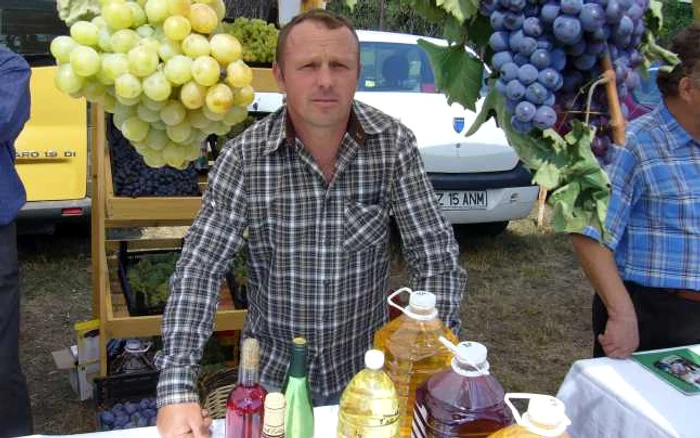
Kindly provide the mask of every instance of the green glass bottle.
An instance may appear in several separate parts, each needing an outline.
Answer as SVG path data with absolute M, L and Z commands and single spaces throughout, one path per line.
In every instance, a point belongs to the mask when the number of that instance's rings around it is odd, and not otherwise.
M 282 390 L 285 396 L 286 404 L 285 424 L 286 434 L 286 438 L 313 438 L 314 434 L 314 425 L 313 406 L 311 400 L 311 394 L 309 384 L 307 377 L 307 344 L 306 339 L 298 337 L 293 340 L 292 357 L 288 373 L 285 379 Z

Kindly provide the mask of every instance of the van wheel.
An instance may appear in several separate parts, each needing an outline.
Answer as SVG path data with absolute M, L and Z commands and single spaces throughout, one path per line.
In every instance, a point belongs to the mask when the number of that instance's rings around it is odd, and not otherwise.
M 496 222 L 473 224 L 461 224 L 453 225 L 454 234 L 459 244 L 461 244 L 467 240 L 477 237 L 482 236 L 495 237 L 505 231 L 510 221 L 503 221 L 501 222 Z
M 500 234 L 505 231 L 510 221 L 503 221 L 501 222 L 495 222 L 480 224 L 477 225 L 477 229 L 480 229 L 482 233 L 492 237 L 494 237 Z

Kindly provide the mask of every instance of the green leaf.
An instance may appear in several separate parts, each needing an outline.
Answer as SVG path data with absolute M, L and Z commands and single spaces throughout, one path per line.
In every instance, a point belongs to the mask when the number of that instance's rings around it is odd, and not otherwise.
M 475 5 L 472 0 L 435 0 L 436 5 L 442 7 L 446 11 L 457 19 L 460 24 L 464 22 L 478 11 L 478 5 Z
M 465 134 L 466 138 L 477 132 L 480 127 L 494 115 L 498 113 L 498 108 L 503 106 L 504 98 L 492 87 L 485 98 L 480 111 L 474 121 L 472 125 Z
M 534 176 L 533 180 L 539 185 L 548 190 L 551 190 L 555 188 L 559 185 L 562 175 L 560 169 L 554 164 L 550 162 L 545 162 L 538 168 Z
M 488 17 L 477 12 L 472 18 L 471 22 L 467 25 L 468 31 L 468 37 L 473 46 L 482 58 L 482 59 L 486 59 L 485 54 L 486 49 L 491 49 L 488 43 L 492 30 L 491 25 Z
M 662 11 L 663 7 L 663 2 L 656 0 L 651 0 L 648 8 L 643 19 L 644 19 L 644 23 L 647 29 L 654 34 L 658 34 L 662 30 L 663 24 L 663 15 Z
M 58 0 L 56 4 L 59 17 L 62 20 L 69 26 L 80 20 L 90 20 L 101 13 L 100 5 L 98 0 Z
M 350 10 L 352 12 L 357 4 L 357 0 L 345 0 L 345 4 Z
M 450 44 L 454 43 L 458 45 L 464 45 L 468 36 L 466 27 L 461 24 L 457 19 L 450 15 L 444 24 L 443 33 L 443 38 L 447 40 Z
M 435 75 L 437 88 L 446 94 L 448 103 L 458 102 L 471 111 L 477 110 L 475 104 L 479 97 L 484 66 L 481 61 L 470 54 L 460 45 L 453 45 L 446 47 L 436 45 L 424 40 L 419 39 L 418 43 L 428 54 Z

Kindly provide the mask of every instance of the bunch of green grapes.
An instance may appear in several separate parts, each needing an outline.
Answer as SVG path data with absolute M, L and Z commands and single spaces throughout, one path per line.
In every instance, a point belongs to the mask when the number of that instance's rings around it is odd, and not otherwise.
M 278 31 L 275 26 L 260 19 L 250 19 L 243 17 L 239 17 L 233 23 L 229 23 L 225 28 L 226 31 L 236 37 L 243 47 L 242 59 L 246 62 L 255 63 L 271 63 L 274 61 L 278 35 Z
M 201 141 L 211 134 L 226 135 L 232 127 L 247 118 L 247 106 L 254 100 L 253 71 L 243 60 L 241 44 L 233 35 L 220 31 L 220 25 L 226 12 L 224 0 L 100 0 L 101 13 L 90 21 L 78 21 L 70 26 L 70 35 L 56 36 L 49 49 L 59 65 L 55 79 L 57 88 L 64 93 L 102 105 L 106 112 L 114 113 L 114 124 L 130 142 L 148 166 L 156 168 L 167 165 L 181 170 L 200 156 Z

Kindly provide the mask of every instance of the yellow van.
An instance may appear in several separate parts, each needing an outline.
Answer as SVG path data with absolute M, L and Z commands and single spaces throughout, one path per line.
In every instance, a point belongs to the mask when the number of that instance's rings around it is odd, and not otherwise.
M 32 226 L 51 227 L 61 221 L 87 218 L 90 211 L 89 137 L 88 108 L 85 100 L 72 98 L 58 91 L 54 84 L 54 78 L 57 67 L 49 49 L 50 43 L 55 36 L 69 34 L 68 29 L 58 16 L 55 0 L 0 0 L 0 44 L 23 56 L 31 66 L 32 72 L 30 85 L 31 97 L 31 117 L 16 142 L 16 163 L 18 172 L 26 189 L 28 201 L 19 213 L 18 223 Z

